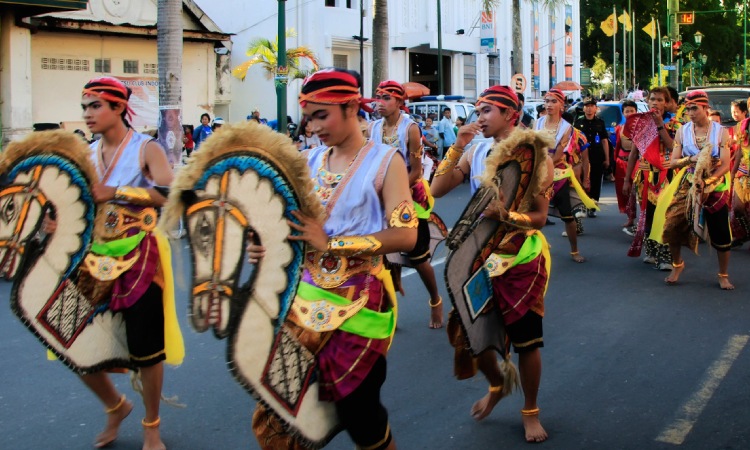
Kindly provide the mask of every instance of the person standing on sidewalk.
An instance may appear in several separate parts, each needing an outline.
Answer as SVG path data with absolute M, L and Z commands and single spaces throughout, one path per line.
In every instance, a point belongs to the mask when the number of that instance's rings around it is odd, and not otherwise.
M 583 107 L 584 115 L 577 118 L 573 126 L 584 133 L 589 144 L 588 150 L 590 166 L 589 176 L 590 182 L 589 195 L 594 201 L 599 202 L 604 171 L 610 166 L 609 153 L 609 139 L 605 124 L 603 120 L 597 116 L 597 103 L 595 98 L 589 97 L 583 100 Z M 596 217 L 596 210 L 588 210 L 588 217 L 592 218 Z

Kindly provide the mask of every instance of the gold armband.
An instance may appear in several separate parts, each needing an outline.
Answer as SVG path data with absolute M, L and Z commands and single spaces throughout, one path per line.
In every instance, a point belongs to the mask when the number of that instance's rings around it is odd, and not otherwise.
M 345 256 L 372 255 L 382 246 L 381 242 L 371 235 L 365 236 L 335 236 L 329 239 L 327 247 L 328 251 L 336 255 Z
M 548 186 L 548 187 L 543 193 L 543 194 L 546 199 L 551 201 L 554 197 L 554 184 L 552 184 Z
M 413 201 L 403 201 L 392 211 L 389 222 L 389 226 L 392 228 L 418 228 L 418 221 Z
M 418 149 L 416 151 L 412 152 L 410 152 L 410 155 L 413 155 L 415 158 L 420 159 L 422 158 L 424 151 L 424 147 L 420 145 Z
M 440 163 L 436 171 L 435 176 L 439 176 L 449 172 L 452 168 L 456 166 L 464 152 L 463 149 L 458 149 L 452 145 L 446 153 L 444 160 L 440 162 Z
M 533 228 L 532 225 L 531 219 L 528 215 L 520 213 L 513 211 L 509 212 L 507 217 L 504 221 L 509 224 L 521 228 Z
M 147 189 L 128 186 L 119 186 L 116 190 L 114 197 L 115 200 L 122 201 L 135 205 L 149 205 L 153 203 L 151 196 Z

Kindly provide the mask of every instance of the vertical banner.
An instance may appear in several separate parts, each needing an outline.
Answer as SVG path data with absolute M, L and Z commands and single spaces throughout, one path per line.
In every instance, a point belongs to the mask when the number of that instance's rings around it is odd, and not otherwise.
M 573 35 L 572 30 L 572 5 L 565 5 L 565 80 L 569 81 L 573 81 L 573 48 L 572 39 Z
M 480 44 L 480 53 L 496 53 L 496 45 L 494 25 L 494 11 L 490 12 L 481 12 Z
M 155 129 L 158 125 L 159 115 L 158 78 L 152 77 L 117 77 L 124 85 L 131 89 L 132 93 L 130 99 L 129 104 L 134 113 L 130 125 L 135 129 L 142 132 L 147 129 Z
M 539 19 L 538 2 L 533 2 L 532 25 L 532 29 L 534 30 L 533 53 L 533 71 L 532 75 L 533 83 L 533 89 L 536 91 L 540 91 L 540 70 L 539 39 Z
M 557 84 L 556 49 L 556 41 L 555 37 L 556 31 L 556 18 L 553 10 L 553 14 L 549 14 L 549 26 L 550 36 L 549 53 L 551 58 L 548 62 L 550 66 L 549 71 L 550 69 L 550 88 L 556 84 Z

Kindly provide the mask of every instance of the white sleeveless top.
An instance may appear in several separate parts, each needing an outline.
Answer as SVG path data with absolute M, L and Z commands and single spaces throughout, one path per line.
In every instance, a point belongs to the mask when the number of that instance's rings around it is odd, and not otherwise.
M 695 137 L 694 122 L 687 122 L 682 128 L 682 156 L 687 157 L 699 155 L 701 148 L 697 144 Z M 719 123 L 711 121 L 710 124 L 708 138 L 712 146 L 711 155 L 714 158 L 720 158 L 720 144 L 723 127 Z
M 411 124 L 416 123 L 408 116 L 403 113 L 396 134 L 398 140 L 391 145 L 400 151 L 407 165 L 407 170 L 411 170 L 408 149 L 408 130 Z M 373 123 L 371 131 L 370 139 L 377 144 L 386 144 L 383 140 L 383 127 L 386 119 L 379 119 Z
M 150 135 L 138 133 L 129 128 L 128 136 L 126 135 L 122 150 L 114 158 L 109 168 L 105 168 L 101 155 L 101 139 L 90 144 L 91 155 L 101 183 L 105 185 L 114 187 L 123 186 L 128 186 L 146 188 L 153 187 L 155 183 L 144 175 L 142 168 L 144 164 L 144 153 L 146 145 L 153 139 Z

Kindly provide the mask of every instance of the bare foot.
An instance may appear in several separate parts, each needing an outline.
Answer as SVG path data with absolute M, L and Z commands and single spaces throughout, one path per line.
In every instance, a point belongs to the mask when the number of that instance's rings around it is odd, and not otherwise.
M 574 262 L 578 263 L 582 263 L 586 261 L 586 259 L 577 252 L 571 252 L 571 257 Z
M 542 426 L 539 420 L 538 414 L 534 415 L 523 415 L 522 417 L 525 433 L 525 438 L 527 442 L 532 443 L 536 443 L 545 441 L 548 437 L 547 433 Z
M 471 409 L 471 415 L 475 420 L 480 421 L 489 415 L 497 404 L 503 397 L 503 392 L 501 391 L 495 392 L 491 391 L 479 400 L 475 402 Z
M 158 427 L 144 427 L 144 441 L 143 450 L 166 450 L 165 444 L 161 441 L 160 436 L 160 432 Z
M 117 438 L 121 422 L 129 415 L 133 408 L 133 404 L 129 400 L 124 400 L 122 405 L 114 411 L 107 414 L 107 423 L 104 430 L 96 438 L 94 445 L 97 448 L 103 448 L 113 443 Z
M 665 278 L 665 282 L 669 285 L 676 284 L 681 274 L 684 269 L 684 261 L 680 264 L 673 264 L 672 270 L 669 276 Z
M 437 305 L 433 306 L 432 307 L 433 303 L 430 303 L 430 319 L 429 328 L 434 329 L 439 329 L 443 327 L 443 314 L 442 299 L 440 299 Z
M 720 288 L 723 290 L 734 290 L 735 288 L 733 284 L 729 281 L 728 276 L 719 276 L 719 280 Z

